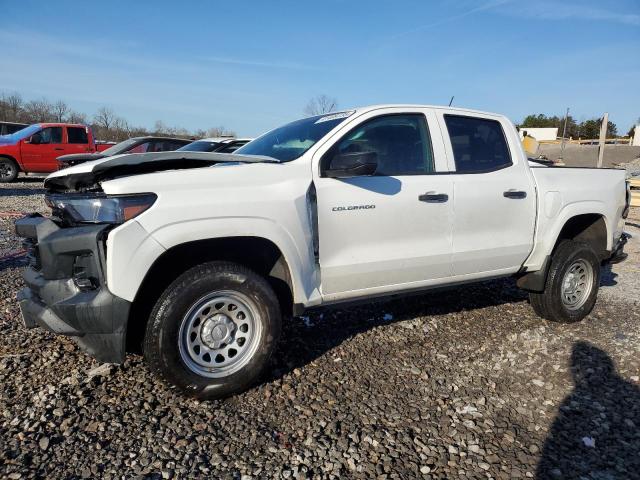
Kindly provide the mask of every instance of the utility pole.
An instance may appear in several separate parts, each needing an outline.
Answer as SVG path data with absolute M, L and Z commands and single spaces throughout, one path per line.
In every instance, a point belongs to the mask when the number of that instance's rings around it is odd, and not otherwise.
M 561 147 L 561 151 L 560 160 L 563 161 L 565 145 L 565 141 L 567 125 L 568 118 L 570 110 L 568 106 L 566 112 L 565 117 L 564 124 L 562 136 Z
M 600 131 L 599 144 L 599 150 L 597 168 L 602 168 L 604 152 L 606 138 L 608 123 L 608 114 L 609 113 L 605 112 L 603 117 Z

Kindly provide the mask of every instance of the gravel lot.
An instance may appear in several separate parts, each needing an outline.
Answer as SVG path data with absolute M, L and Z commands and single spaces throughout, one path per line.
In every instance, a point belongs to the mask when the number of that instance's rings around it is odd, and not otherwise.
M 580 324 L 560 325 L 535 318 L 525 296 L 509 279 L 352 309 L 319 312 L 287 323 L 270 378 L 248 392 L 221 402 L 201 402 L 183 398 L 150 376 L 140 357 L 132 354 L 122 366 L 101 366 L 82 353 L 72 341 L 37 330 L 24 330 L 14 296 L 22 284 L 20 254 L 20 243 L 12 232 L 12 212 L 45 211 L 40 180 L 27 177 L 12 185 L 0 185 L 0 478 L 339 478 L 564 478 L 623 479 L 640 477 L 640 210 L 635 209 L 628 221 L 630 259 L 603 274 L 601 295 L 593 313 Z

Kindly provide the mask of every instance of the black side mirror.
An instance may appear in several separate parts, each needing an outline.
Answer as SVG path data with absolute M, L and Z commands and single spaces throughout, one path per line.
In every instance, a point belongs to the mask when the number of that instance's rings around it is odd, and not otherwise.
M 35 133 L 37 134 L 32 135 L 29 140 L 29 143 L 36 145 L 42 143 L 42 139 L 40 134 L 39 133 Z
M 372 151 L 367 152 L 353 152 L 338 154 L 331 158 L 328 167 L 322 172 L 322 176 L 332 178 L 348 178 L 362 176 L 371 176 L 376 172 L 378 164 L 377 161 L 377 153 Z

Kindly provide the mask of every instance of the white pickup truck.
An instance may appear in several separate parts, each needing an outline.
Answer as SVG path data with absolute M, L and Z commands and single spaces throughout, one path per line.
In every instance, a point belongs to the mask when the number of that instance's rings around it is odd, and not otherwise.
M 30 264 L 24 274 L 27 287 L 18 296 L 25 325 L 75 337 L 80 345 L 102 362 L 122 362 L 129 346 L 141 345 L 150 369 L 187 393 L 202 398 L 217 398 L 241 391 L 254 383 L 267 366 L 283 321 L 308 309 L 514 275 L 520 288 L 530 291 L 531 306 L 542 318 L 562 322 L 578 321 L 590 313 L 596 300 L 602 264 L 624 260 L 624 222 L 630 203 L 624 170 L 548 167 L 529 162 L 513 125 L 505 116 L 456 108 L 388 104 L 300 119 L 264 134 L 233 153 L 171 152 L 118 156 L 90 162 L 53 173 L 45 181 L 51 218 L 31 215 L 17 221 L 16 230 L 28 247 Z

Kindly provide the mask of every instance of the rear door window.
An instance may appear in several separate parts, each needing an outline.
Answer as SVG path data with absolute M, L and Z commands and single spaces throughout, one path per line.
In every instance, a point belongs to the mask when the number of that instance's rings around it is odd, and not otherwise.
M 444 115 L 445 121 L 451 142 L 457 173 L 480 173 L 498 170 L 511 166 L 512 162 L 509 150 L 501 124 L 497 121 L 482 118 L 454 115 Z
M 86 129 L 81 127 L 67 127 L 68 141 L 69 144 L 88 144 L 88 137 Z

